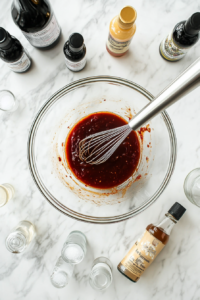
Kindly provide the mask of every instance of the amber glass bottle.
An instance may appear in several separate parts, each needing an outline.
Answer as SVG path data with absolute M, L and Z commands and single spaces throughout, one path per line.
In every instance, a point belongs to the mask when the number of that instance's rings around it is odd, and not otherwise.
M 125 257 L 119 264 L 117 268 L 121 273 L 133 282 L 137 282 L 145 270 L 154 260 L 167 243 L 172 229 L 177 222 L 182 216 L 186 210 L 182 205 L 176 202 L 170 209 L 163 220 L 157 225 L 152 224 L 148 225 L 142 237 L 138 240 Z
M 137 17 L 137 13 L 135 9 L 134 8 L 130 6 L 125 6 L 121 11 L 119 15 L 120 16 L 116 16 L 111 20 L 109 28 L 109 33 L 107 42 L 106 47 L 107 51 L 113 56 L 117 57 L 122 56 L 128 51 L 132 38 L 134 35 L 136 30 L 136 26 L 135 21 Z

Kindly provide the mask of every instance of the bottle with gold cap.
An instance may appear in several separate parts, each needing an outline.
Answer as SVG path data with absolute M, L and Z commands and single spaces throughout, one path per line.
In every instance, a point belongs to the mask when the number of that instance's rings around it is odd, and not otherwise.
M 107 42 L 106 47 L 108 52 L 112 55 L 116 57 L 122 56 L 123 55 L 128 51 L 132 38 L 134 35 L 136 31 L 136 26 L 135 21 L 137 17 L 137 13 L 135 9 L 134 8 L 130 6 L 125 6 L 121 11 L 119 15 L 120 16 L 115 16 L 110 23 L 109 29 L 109 33 Z

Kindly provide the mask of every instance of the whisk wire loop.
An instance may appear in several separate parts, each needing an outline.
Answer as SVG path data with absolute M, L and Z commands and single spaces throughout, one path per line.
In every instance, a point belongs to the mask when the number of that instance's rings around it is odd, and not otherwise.
M 92 164 L 100 164 L 108 160 L 118 147 L 125 139 L 130 133 L 132 130 L 130 126 L 129 125 L 125 125 L 112 129 L 93 134 L 80 141 L 79 146 L 79 156 L 81 160 L 87 163 Z

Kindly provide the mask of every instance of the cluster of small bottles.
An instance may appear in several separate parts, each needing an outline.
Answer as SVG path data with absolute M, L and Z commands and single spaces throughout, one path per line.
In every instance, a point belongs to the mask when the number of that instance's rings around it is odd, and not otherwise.
M 72 231 L 68 236 L 64 244 L 62 249 L 61 254 L 57 260 L 50 277 L 52 285 L 57 288 L 63 288 L 68 285 L 70 279 L 73 275 L 74 270 L 75 266 L 82 262 L 87 252 L 87 240 L 85 236 L 82 232 L 78 231 Z M 19 223 L 10 233 L 6 239 L 6 248 L 12 253 L 18 254 L 24 251 L 27 247 L 32 241 L 35 236 L 36 232 L 34 225 L 30 221 L 24 220 Z M 112 282 L 112 265 L 109 259 L 104 257 L 99 257 L 93 262 L 89 278 L 89 282 L 92 288 L 98 290 L 104 290 L 108 288 Z M 14 190 L 12 186 L 8 184 L 3 184 L 3 193 L 5 188 L 9 193 L 9 197 L 12 197 Z M 4 203 L 7 199 L 7 195 L 5 195 Z M 1 193 L 1 200 L 3 194 Z
M 147 226 L 146 230 L 142 236 L 135 244 L 117 267 L 120 273 L 132 281 L 137 282 L 143 273 L 151 264 L 169 241 L 169 237 L 174 226 L 187 210 L 182 205 L 176 202 L 165 215 L 165 218 L 158 224 L 151 224 Z M 53 285 L 58 288 L 62 288 L 67 285 L 74 272 L 74 266 L 82 262 L 87 252 L 87 240 L 85 235 L 79 231 L 72 231 L 68 236 L 61 250 L 61 254 L 57 260 L 50 278 Z M 9 251 L 13 253 L 19 253 L 23 252 L 33 239 L 35 235 L 35 229 L 33 224 L 26 220 L 20 222 L 7 237 L 6 242 L 6 246 Z M 112 265 L 109 259 L 104 257 L 98 257 L 93 263 L 89 278 L 89 282 L 92 288 L 99 290 L 104 290 L 108 288 L 112 282 Z M 14 196 L 14 188 L 9 184 L 4 184 L 0 186 L 0 206 L 4 205 Z
M 200 12 L 197 12 L 190 17 L 187 21 L 182 21 L 177 24 L 167 37 L 167 38 L 162 41 L 159 48 L 160 53 L 162 57 L 169 61 L 176 61 L 182 59 L 193 45 L 195 45 L 199 39 L 200 35 Z M 109 33 L 106 47 L 108 52 L 113 56 L 117 57 L 122 56 L 128 51 L 132 38 L 136 31 L 136 26 L 135 21 L 137 17 L 136 10 L 130 6 L 126 6 L 121 10 L 120 14 L 112 19 L 110 23 L 109 29 Z
M 61 33 L 61 29 L 58 23 L 51 6 L 48 0 L 14 0 L 12 4 L 11 11 L 12 17 L 15 23 L 20 29 L 31 45 L 41 50 L 47 50 L 52 48 L 59 43 Z M 31 58 L 26 49 L 22 45 L 18 39 L 8 33 L 4 28 L 0 27 L 0 57 L 7 65 L 11 70 L 17 73 L 23 73 L 28 71 L 32 64 Z M 64 46 L 64 53 L 66 60 L 66 64 L 69 69 L 73 71 L 80 71 L 86 66 L 86 49 L 82 35 L 78 33 L 74 33 L 69 37 L 69 41 L 66 42 Z
M 75 265 L 77 265 L 82 262 L 86 254 L 87 250 L 87 240 L 85 236 L 82 232 L 78 231 L 72 231 L 68 236 L 66 241 L 63 246 L 60 257 L 58 258 L 51 275 L 51 281 L 54 286 L 58 288 L 62 288 L 66 286 L 69 282 L 69 281 L 73 274 Z M 98 257 L 93 263 L 89 278 L 89 282 L 92 288 L 99 290 L 104 290 L 108 288 L 112 281 L 112 267 L 111 263 L 109 259 L 102 257 Z
M 14 0 L 11 9 L 12 17 L 15 23 L 20 29 L 32 46 L 42 50 L 50 49 L 58 43 L 61 35 L 61 29 L 58 23 L 51 6 L 48 0 Z M 182 59 L 192 46 L 196 44 L 200 36 L 200 11 L 191 16 L 188 20 L 179 22 L 165 39 L 160 44 L 159 50 L 162 57 L 169 61 L 176 61 Z M 125 54 L 128 50 L 132 39 L 136 31 L 136 26 L 135 22 L 137 17 L 137 12 L 132 6 L 126 6 L 121 10 L 119 15 L 114 17 L 110 22 L 108 39 L 106 45 L 106 49 L 112 56 L 119 57 Z M 0 57 L 8 66 L 13 71 L 19 73 L 24 73 L 30 69 L 32 61 L 27 51 L 16 38 L 10 35 L 4 28 L 0 28 Z M 82 35 L 78 33 L 73 33 L 65 44 L 63 49 L 67 68 L 73 71 L 80 71 L 86 66 L 86 49 Z

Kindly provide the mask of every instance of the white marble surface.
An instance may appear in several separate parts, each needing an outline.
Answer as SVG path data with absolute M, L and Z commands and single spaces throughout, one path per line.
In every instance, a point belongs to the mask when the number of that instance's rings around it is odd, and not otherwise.
M 175 171 L 169 185 L 158 201 L 140 215 L 125 222 L 111 225 L 93 225 L 77 222 L 61 214 L 50 206 L 37 189 L 30 175 L 26 155 L 29 129 L 33 119 L 39 108 L 55 91 L 72 81 L 88 76 L 108 74 L 126 78 L 140 84 L 155 95 L 197 58 L 200 52 L 200 41 L 184 59 L 176 63 L 168 63 L 161 58 L 158 51 L 159 43 L 177 22 L 186 19 L 193 13 L 200 10 L 200 4 L 197 0 L 132 1 L 126 2 L 109 0 L 105 1 L 79 0 L 51 0 L 56 15 L 62 28 L 63 36 L 61 41 L 53 50 L 42 52 L 32 47 L 12 21 L 10 12 L 11 0 L 0 0 L 0 25 L 18 38 L 29 51 L 35 65 L 28 73 L 22 75 L 13 73 L 0 61 L 0 89 L 10 89 L 20 102 L 18 110 L 9 116 L 0 111 L 0 183 L 9 182 L 16 188 L 16 197 L 0 210 L 1 225 L 0 230 L 0 300 L 66 299 L 83 300 L 115 299 L 120 300 L 156 300 L 160 299 L 195 300 L 200 299 L 200 261 L 199 257 L 200 241 L 200 209 L 191 204 L 186 198 L 183 191 L 183 181 L 189 171 L 200 166 L 200 144 L 199 137 L 200 120 L 199 116 L 200 106 L 199 96 L 200 90 L 197 90 L 176 104 L 168 110 L 176 131 L 178 143 L 178 153 Z M 169 243 L 153 264 L 144 274 L 138 283 L 134 284 L 121 275 L 116 269 L 118 263 L 147 225 L 160 219 L 175 201 L 180 201 L 187 209 L 185 216 L 174 229 Z M 59 290 L 51 286 L 49 277 L 57 257 L 68 234 L 71 230 L 82 230 L 88 238 L 89 250 L 85 261 L 76 267 L 74 277 L 66 288 Z M 105 43 L 107 37 L 109 21 L 126 4 L 133 5 L 138 12 L 137 31 L 128 54 L 122 58 L 113 58 L 106 52 Z M 77 31 L 83 34 L 87 48 L 87 67 L 79 73 L 72 73 L 65 66 L 62 48 L 70 33 Z M 37 229 L 37 236 L 27 251 L 20 255 L 10 254 L 5 247 L 5 239 L 12 227 L 25 218 L 34 223 Z M 104 292 L 97 292 L 91 289 L 88 282 L 88 276 L 93 259 L 102 255 L 108 257 L 113 264 L 113 284 Z

